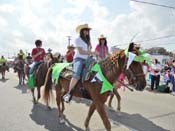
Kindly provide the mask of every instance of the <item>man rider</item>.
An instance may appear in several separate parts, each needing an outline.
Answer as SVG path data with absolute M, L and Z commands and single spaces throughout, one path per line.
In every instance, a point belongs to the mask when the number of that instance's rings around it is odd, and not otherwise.
M 37 65 L 44 61 L 44 58 L 46 54 L 44 48 L 40 48 L 42 47 L 42 41 L 40 40 L 36 40 L 35 43 L 36 47 L 32 49 L 32 58 L 33 60 L 32 65 L 30 69 L 29 74 L 32 74 L 36 65 Z

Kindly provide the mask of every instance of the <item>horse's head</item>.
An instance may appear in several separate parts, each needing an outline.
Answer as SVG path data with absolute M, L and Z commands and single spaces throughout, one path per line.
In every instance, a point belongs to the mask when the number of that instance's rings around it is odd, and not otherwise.
M 142 67 L 141 63 L 133 61 L 130 66 L 128 70 L 125 70 L 125 73 L 130 83 L 131 81 L 133 85 L 133 86 L 136 90 L 143 91 L 143 90 L 146 86 L 146 81 L 144 73 Z
M 61 57 L 61 54 L 59 53 L 55 53 L 53 56 L 52 60 L 52 64 L 56 63 L 60 63 L 61 59 L 60 61 Z
M 127 77 L 129 81 L 129 84 L 131 81 L 133 86 L 134 84 L 134 88 L 137 90 L 142 91 L 146 86 L 146 81 L 142 66 L 142 64 L 138 62 L 134 61 L 132 61 L 131 66 L 130 64 L 129 69 L 126 69 L 126 66 L 128 59 L 124 53 L 123 56 L 124 61 L 123 59 L 124 62 L 123 63 L 123 68 L 122 70 Z

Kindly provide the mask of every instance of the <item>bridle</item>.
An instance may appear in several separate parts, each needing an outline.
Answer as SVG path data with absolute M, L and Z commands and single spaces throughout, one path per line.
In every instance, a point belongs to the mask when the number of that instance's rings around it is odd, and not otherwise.
M 125 54 L 125 56 L 124 65 L 122 69 L 122 73 L 124 73 L 127 77 L 126 73 L 127 75 L 127 70 L 131 76 L 130 79 L 130 80 L 134 80 L 134 83 L 138 78 L 139 77 L 143 77 L 146 75 L 143 73 L 136 73 L 133 71 L 133 67 L 131 65 L 128 70 L 127 68 L 126 70 L 128 58 L 126 56 Z

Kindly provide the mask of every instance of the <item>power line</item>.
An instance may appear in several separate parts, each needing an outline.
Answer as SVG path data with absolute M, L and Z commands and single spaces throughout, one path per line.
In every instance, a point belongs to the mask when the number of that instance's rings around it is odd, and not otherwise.
M 175 35 L 166 35 L 168 36 L 163 36 L 150 39 L 137 41 L 138 43 L 143 42 L 151 41 L 163 39 L 173 37 L 175 37 Z
M 134 43 L 142 43 L 156 40 L 164 39 L 172 37 L 175 37 L 175 35 L 166 35 L 168 36 L 163 36 L 150 39 L 144 40 L 134 41 Z M 129 43 L 117 44 L 119 45 L 114 45 L 114 47 L 117 47 L 127 45 L 130 43 L 128 42 Z M 168 43 L 168 45 L 170 44 L 174 44 L 172 43 Z
M 142 1 L 134 0 L 129 0 L 131 1 L 145 4 L 150 4 L 151 5 L 158 6 L 166 8 L 175 9 L 175 7 L 171 6 L 164 5 L 155 3 Z

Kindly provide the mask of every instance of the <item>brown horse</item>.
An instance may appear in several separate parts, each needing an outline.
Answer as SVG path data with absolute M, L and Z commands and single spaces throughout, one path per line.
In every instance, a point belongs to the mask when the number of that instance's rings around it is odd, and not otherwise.
M 19 57 L 15 62 L 14 68 L 15 72 L 17 72 L 19 80 L 19 85 L 23 85 L 22 84 L 24 85 L 25 84 L 24 79 L 25 81 L 24 67 L 25 62 L 22 57 Z
M 109 91 L 105 93 L 101 94 L 100 93 L 101 87 L 101 83 L 97 82 L 91 83 L 90 81 L 86 81 L 82 84 L 80 81 L 76 86 L 76 89 L 73 95 L 77 97 L 81 97 L 80 91 L 78 90 L 77 89 L 81 88 L 83 86 L 88 92 L 92 100 L 92 105 L 91 103 L 89 110 L 87 118 L 86 116 L 85 125 L 86 131 L 89 130 L 89 122 L 91 117 L 96 109 L 98 112 L 100 116 L 107 131 L 111 131 L 111 125 L 108 118 L 104 107 L 104 103 L 105 103 L 108 97 L 110 92 Z M 126 55 L 125 55 L 124 51 L 119 51 L 121 52 L 117 53 L 111 55 L 104 60 L 100 62 L 99 63 L 100 66 L 103 74 L 106 78 L 111 84 L 115 83 L 118 77 L 121 73 L 126 71 L 126 66 L 125 66 L 127 59 Z M 64 122 L 64 118 L 63 113 L 65 109 L 63 98 L 63 96 L 68 90 L 70 79 L 71 78 L 60 77 L 56 85 L 56 98 L 58 109 L 60 122 Z M 130 70 L 135 74 L 137 83 L 136 89 L 140 91 L 142 91 L 146 85 L 146 82 L 144 74 L 142 68 L 141 64 L 137 62 L 133 62 L 130 66 Z M 47 102 L 48 103 L 51 97 L 50 96 L 51 92 L 52 92 L 50 83 L 51 77 L 51 73 L 52 69 L 51 67 L 48 71 L 46 78 L 43 97 L 46 103 Z
M 0 65 L 0 72 L 2 76 L 3 81 L 5 78 L 5 72 L 10 70 L 9 69 L 9 67 L 5 64 L 7 63 L 2 63 L 4 64 Z
M 29 78 L 29 71 L 30 69 L 29 64 L 25 64 L 24 67 L 24 73 L 27 78 L 28 80 Z
M 114 86 L 113 93 L 111 93 L 108 103 L 108 107 L 111 108 L 112 108 L 112 101 L 115 95 L 117 99 L 117 109 L 115 110 L 120 111 L 121 109 L 121 97 L 118 91 L 118 84 L 121 84 L 126 87 L 124 88 L 127 88 L 131 91 L 134 91 L 129 87 L 128 86 L 128 85 L 131 86 L 137 86 L 137 82 L 136 79 L 137 79 L 135 75 L 131 70 L 132 69 L 129 69 L 125 71 L 125 76 L 126 74 L 125 80 L 123 83 L 122 81 L 118 80 L 115 84 Z M 125 83 L 124 82 L 127 81 L 127 84 Z
M 61 55 L 58 53 L 56 54 L 52 55 L 54 56 L 51 55 L 51 60 L 46 62 L 41 63 L 38 68 L 34 71 L 35 78 L 37 90 L 37 101 L 34 94 L 34 92 L 35 88 L 31 89 L 33 100 L 34 104 L 37 104 L 41 96 L 40 91 L 41 86 L 43 86 L 45 81 L 46 74 L 48 70 L 48 69 L 52 64 L 57 63 L 61 60 L 60 59 Z M 48 105 L 47 103 L 48 108 L 50 108 Z

